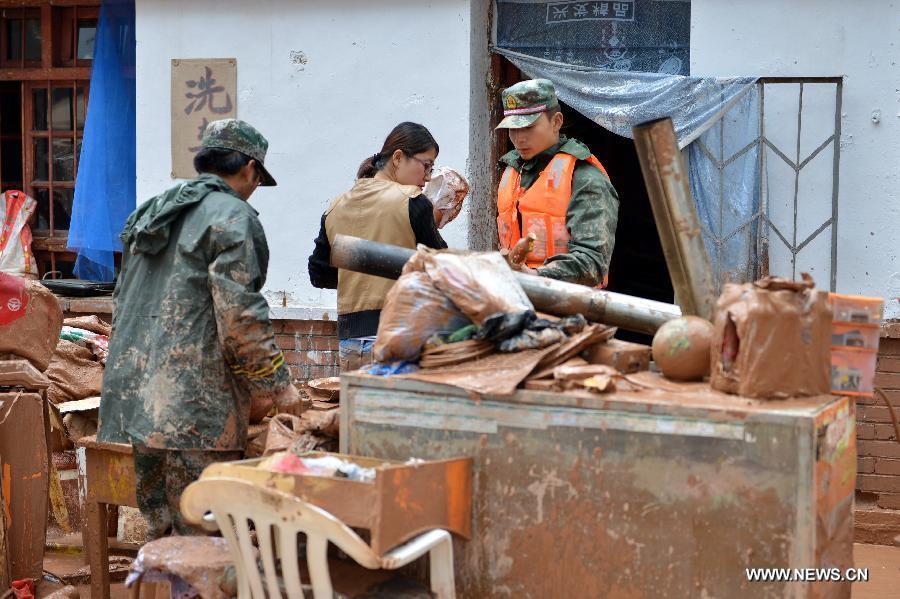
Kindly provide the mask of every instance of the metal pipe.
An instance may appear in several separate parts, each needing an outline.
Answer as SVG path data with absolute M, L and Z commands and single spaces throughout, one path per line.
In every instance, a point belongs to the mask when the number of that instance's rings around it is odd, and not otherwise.
M 633 128 L 634 140 L 658 231 L 675 292 L 676 300 L 684 313 L 711 319 L 715 303 L 714 280 L 710 260 L 703 241 L 698 214 L 689 186 L 689 172 L 679 148 L 671 118 L 664 118 L 639 125 Z
M 522 273 L 515 273 L 518 281 L 536 309 L 541 312 L 562 316 L 582 314 L 590 321 L 599 322 L 651 335 L 666 321 L 681 316 L 681 310 L 674 305 L 591 288 L 580 285 Z M 331 265 L 338 268 L 394 279 L 399 277 L 404 265 L 415 252 L 407 248 L 378 243 L 350 236 L 337 235 L 331 246 Z

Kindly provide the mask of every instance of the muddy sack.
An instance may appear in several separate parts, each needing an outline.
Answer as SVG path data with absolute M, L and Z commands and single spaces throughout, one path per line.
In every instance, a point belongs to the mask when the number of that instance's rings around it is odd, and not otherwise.
M 427 339 L 436 334 L 448 334 L 471 323 L 465 316 L 442 292 L 437 289 L 425 272 L 415 271 L 402 275 L 388 293 L 380 318 L 375 345 L 373 349 L 375 358 L 377 362 L 408 361 L 417 360 Z
M 300 417 L 295 416 L 288 414 L 277 414 L 269 420 L 269 425 L 265 443 L 264 456 L 269 456 L 275 453 L 287 450 L 304 431 L 303 423 Z
M 0 355 L 12 354 L 28 360 L 40 371 L 46 371 L 52 357 L 62 328 L 63 312 L 55 295 L 38 282 L 0 272 Z
M 453 302 L 459 310 L 476 324 L 483 325 L 487 319 L 499 313 L 512 314 L 534 310 L 533 306 L 504 258 L 498 253 L 476 253 L 452 251 L 435 251 L 420 247 L 417 253 L 406 265 L 404 271 L 424 270 L 435 287 Z
M 720 391 L 756 398 L 782 398 L 828 394 L 830 390 L 830 356 L 831 312 L 825 292 L 816 289 L 811 278 L 805 272 L 801 283 L 771 276 L 749 284 L 727 284 L 716 305 L 715 327 L 711 347 L 711 386 Z
M 89 349 L 67 340 L 60 340 L 57 346 L 50 364 L 46 371 L 47 376 L 51 383 L 46 394 L 51 403 L 58 405 L 63 403 L 102 395 L 102 387 L 104 371 L 104 366 Z

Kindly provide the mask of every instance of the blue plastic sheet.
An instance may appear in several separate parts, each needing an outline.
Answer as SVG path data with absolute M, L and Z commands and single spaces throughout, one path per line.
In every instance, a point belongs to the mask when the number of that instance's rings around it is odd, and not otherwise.
M 118 237 L 128 216 L 136 205 L 135 43 L 135 15 L 134 0 L 104 0 L 101 8 L 95 44 L 89 101 L 78 171 L 68 243 L 69 248 L 78 253 L 74 272 L 79 278 L 96 281 L 112 281 L 115 275 L 114 252 L 121 251 L 121 243 Z
M 708 251 L 715 278 L 720 288 L 724 282 L 747 282 L 755 280 L 760 274 L 761 258 L 759 250 L 759 237 L 761 222 L 761 210 L 759 122 L 759 93 L 754 89 L 739 100 L 725 115 L 688 147 L 690 184 L 700 220 L 705 246 Z
M 546 78 L 553 81 L 560 100 L 606 129 L 623 137 L 632 138 L 632 128 L 638 124 L 665 117 L 672 117 L 680 148 L 685 147 L 710 127 L 745 95 L 755 88 L 756 77 L 712 78 L 623 71 L 613 71 L 545 60 L 498 47 L 493 50 L 510 60 L 514 65 L 531 78 Z
M 680 149 L 688 148 L 691 186 L 717 283 L 752 281 L 759 269 L 757 249 L 760 202 L 759 178 L 759 131 L 757 77 L 718 78 L 669 75 L 653 73 L 613 71 L 551 61 L 526 55 L 503 48 L 494 48 L 496 52 L 507 58 L 528 77 L 553 80 L 560 100 L 606 129 L 626 138 L 633 138 L 632 129 L 636 125 L 663 117 L 672 118 Z

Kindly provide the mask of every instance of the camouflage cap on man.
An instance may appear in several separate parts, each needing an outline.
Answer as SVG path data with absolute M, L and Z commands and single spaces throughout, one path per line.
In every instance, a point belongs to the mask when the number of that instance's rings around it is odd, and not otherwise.
M 504 90 L 501 95 L 504 112 L 504 118 L 496 128 L 514 129 L 527 127 L 531 125 L 545 112 L 559 106 L 558 101 L 553 83 L 547 79 L 534 79 L 520 82 Z
M 229 118 L 210 122 L 205 129 L 201 143 L 201 147 L 227 149 L 240 152 L 257 161 L 260 169 L 262 186 L 274 186 L 278 184 L 264 166 L 264 162 L 268 146 L 268 142 L 264 136 L 251 125 L 241 120 Z

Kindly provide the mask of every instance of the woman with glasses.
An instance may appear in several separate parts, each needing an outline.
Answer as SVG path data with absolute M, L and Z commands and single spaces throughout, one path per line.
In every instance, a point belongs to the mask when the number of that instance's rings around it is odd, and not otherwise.
M 436 229 L 432 202 L 422 193 L 422 189 L 430 179 L 439 150 L 437 142 L 425 127 L 416 123 L 405 122 L 396 126 L 387 137 L 380 151 L 361 162 L 353 188 L 335 198 L 322 217 L 320 229 L 308 266 L 311 284 L 318 288 L 338 289 L 338 330 L 342 371 L 354 370 L 372 362 L 372 349 L 384 301 L 394 281 L 379 277 L 334 268 L 330 266 L 331 243 L 337 235 L 342 234 L 413 249 L 420 243 L 439 250 L 448 247 Z

